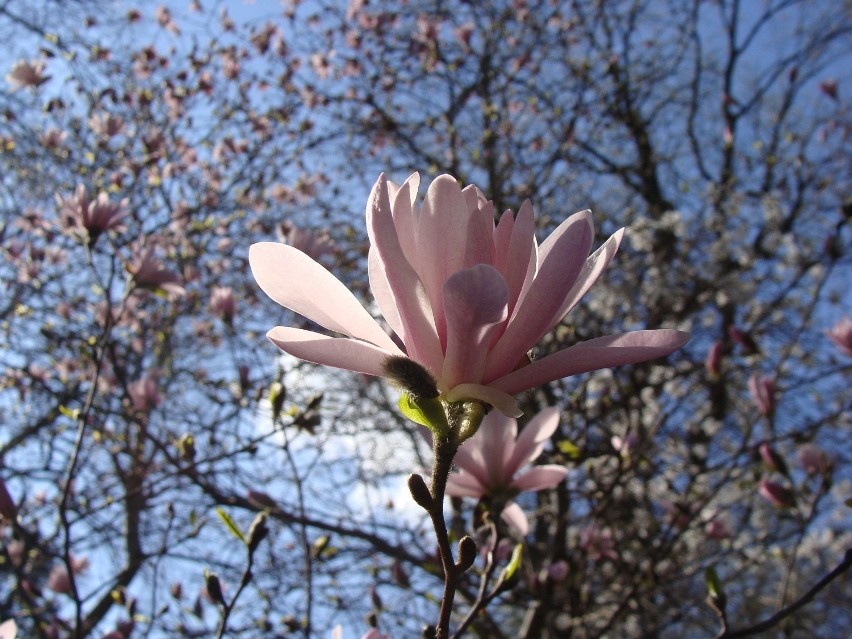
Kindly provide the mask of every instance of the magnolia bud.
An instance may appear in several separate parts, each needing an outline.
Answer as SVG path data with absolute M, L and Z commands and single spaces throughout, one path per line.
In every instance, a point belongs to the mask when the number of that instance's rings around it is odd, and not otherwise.
M 267 524 L 267 515 L 264 511 L 256 515 L 249 528 L 247 538 L 247 544 L 249 555 L 253 554 L 256 549 L 261 542 L 268 534 L 269 530 Z
M 225 602 L 220 581 L 217 575 L 205 568 L 203 573 L 205 582 L 205 589 L 212 602 L 225 606 Z
M 468 570 L 475 561 L 477 552 L 476 544 L 472 538 L 466 535 L 459 541 L 458 548 L 459 556 L 455 566 L 463 573 Z
M 415 474 L 411 474 L 407 481 L 409 490 L 415 502 L 425 510 L 429 511 L 432 505 L 432 496 L 421 475 Z

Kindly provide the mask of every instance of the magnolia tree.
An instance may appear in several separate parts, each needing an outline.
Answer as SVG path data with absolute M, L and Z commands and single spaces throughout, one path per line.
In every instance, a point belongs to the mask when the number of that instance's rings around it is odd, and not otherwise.
M 849 223 L 848 15 L 829 2 L 430 2 L 168 2 L 154 8 L 99 0 L 0 1 L 5 84 L 0 92 L 2 188 L 0 329 L 0 621 L 1 637 L 449 637 L 836 636 L 852 622 L 845 572 L 850 565 L 849 379 L 852 362 Z

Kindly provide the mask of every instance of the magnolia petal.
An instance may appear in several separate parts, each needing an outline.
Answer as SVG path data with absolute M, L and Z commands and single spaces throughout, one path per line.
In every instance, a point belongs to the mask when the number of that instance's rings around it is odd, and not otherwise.
M 498 271 L 489 265 L 480 264 L 471 268 L 462 270 L 449 277 L 443 289 L 443 303 L 447 326 L 447 342 L 443 368 L 439 383 L 442 387 L 450 388 L 465 380 L 482 380 L 488 349 L 493 331 L 507 316 L 507 287 Z
M 516 216 L 509 245 L 504 274 L 509 290 L 509 309 L 510 317 L 516 313 L 518 300 L 522 298 L 530 286 L 538 270 L 538 249 L 535 237 L 535 219 L 532 205 L 527 199 L 522 205 Z
M 501 513 L 501 518 L 521 533 L 521 535 L 527 535 L 529 528 L 528 520 L 523 510 L 515 502 L 509 501 L 504 507 Z
M 328 329 L 369 342 L 389 351 L 398 350 L 391 339 L 348 289 L 324 267 L 294 247 L 279 243 L 265 242 L 252 245 L 249 250 L 249 261 L 254 276 L 261 289 L 272 299 L 283 306 L 312 320 Z
M 422 283 L 401 248 L 393 221 L 385 175 L 381 175 L 374 186 L 367 204 L 367 225 L 372 249 L 376 250 L 375 263 L 381 267 L 393 297 L 393 305 L 398 309 L 401 331 L 406 337 L 405 345 L 409 357 L 423 364 L 435 375 L 441 374 L 443 354 L 434 323 L 433 314 L 426 299 Z M 382 304 L 391 304 L 387 299 Z M 386 295 L 386 291 L 379 294 Z
M 563 481 L 567 475 L 568 469 L 562 466 L 554 465 L 544 465 L 540 466 L 535 466 L 519 476 L 512 482 L 512 486 L 522 492 L 531 491 L 536 491 L 555 487 Z
M 401 321 L 398 309 L 388 280 L 375 249 L 370 248 L 367 261 L 368 273 L 368 279 L 371 291 L 381 313 L 390 327 L 404 344 L 406 341 L 405 328 Z
M 594 284 L 601 275 L 617 252 L 624 234 L 624 228 L 617 231 L 594 253 L 587 258 L 577 279 L 551 322 L 554 325 L 558 324 L 573 308 Z
M 691 338 L 689 333 L 671 329 L 660 329 L 630 332 L 593 339 L 576 345 L 533 362 L 490 383 L 490 387 L 512 394 L 535 387 L 556 379 L 600 369 L 641 362 L 666 356 L 686 344 Z
M 300 329 L 280 326 L 271 329 L 266 336 L 281 350 L 293 356 L 306 361 L 376 376 L 383 376 L 385 363 L 389 356 L 402 354 L 393 345 L 393 351 L 386 350 L 364 341 L 353 339 L 331 337 Z
M 480 480 L 472 473 L 463 470 L 452 474 L 448 477 L 445 493 L 449 496 L 460 497 L 469 497 L 478 498 L 485 494 L 487 490 Z
M 487 478 L 486 485 L 492 488 L 509 485 L 512 481 L 512 474 L 505 471 L 505 467 L 514 447 L 517 433 L 517 423 L 515 419 L 507 417 L 493 410 L 483 421 L 474 438 L 476 447 L 481 453 L 481 462 Z
M 589 211 L 574 215 L 556 229 L 542 246 L 539 270 L 519 304 L 518 310 L 508 323 L 505 331 L 490 352 L 487 363 L 485 382 L 505 374 L 515 367 L 519 359 L 549 331 L 553 328 L 553 319 L 576 280 L 588 255 L 593 236 Z
M 466 383 L 454 387 L 443 393 L 445 400 L 450 403 L 467 400 L 478 400 L 493 406 L 506 416 L 515 418 L 520 417 L 523 413 L 512 396 L 492 386 Z
M 533 461 L 541 454 L 544 443 L 557 430 L 560 415 L 558 409 L 554 407 L 547 407 L 535 415 L 523 429 L 518 437 L 511 455 L 506 464 L 505 471 L 507 475 L 512 476 L 525 464 Z

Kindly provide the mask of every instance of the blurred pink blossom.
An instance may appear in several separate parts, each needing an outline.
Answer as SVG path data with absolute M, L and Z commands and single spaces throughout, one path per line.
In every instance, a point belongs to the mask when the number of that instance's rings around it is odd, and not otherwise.
M 790 489 L 779 484 L 768 480 L 761 480 L 759 485 L 758 492 L 774 506 L 778 508 L 791 508 L 796 506 L 796 500 L 794 494 Z
M 495 227 L 493 206 L 474 185 L 461 189 L 453 177 L 443 174 L 430 184 L 422 208 L 414 205 L 420 177 L 415 173 L 400 187 L 381 176 L 372 189 L 367 208 L 367 223 L 371 246 L 368 258 L 370 286 L 383 315 L 405 347 L 404 353 L 337 278 L 303 252 L 291 246 L 267 242 L 253 245 L 249 252 L 250 266 L 260 287 L 276 302 L 347 338 L 336 338 L 296 328 L 276 326 L 267 335 L 280 349 L 302 360 L 384 377 L 388 358 L 406 356 L 429 370 L 446 402 L 477 400 L 494 405 L 506 415 L 517 416 L 521 413 L 512 395 L 562 377 L 666 356 L 688 342 L 689 334 L 674 330 L 638 331 L 589 340 L 530 363 L 526 352 L 561 322 L 602 273 L 618 248 L 624 230 L 617 231 L 599 250 L 587 258 L 594 236 L 590 211 L 579 212 L 562 223 L 539 248 L 536 243 L 534 214 L 530 202 L 524 202 L 516 216 L 507 211 Z
M 336 247 L 334 242 L 330 237 L 327 232 L 298 227 L 285 223 L 280 226 L 279 231 L 279 238 L 284 242 L 301 251 L 317 262 L 325 255 L 333 253 Z
M 91 116 L 88 121 L 90 129 L 99 136 L 106 138 L 110 138 L 123 132 L 125 128 L 124 120 L 120 117 L 107 113 L 98 113 Z
M 157 380 L 157 374 L 154 372 L 150 372 L 141 378 L 129 384 L 127 390 L 134 410 L 144 413 L 148 413 L 162 403 L 162 398 L 158 391 Z
M 774 379 L 760 376 L 756 374 L 752 374 L 748 381 L 748 386 L 753 403 L 762 415 L 768 416 L 774 413 L 776 402 L 776 388 Z
M 102 233 L 109 230 L 120 232 L 124 230 L 123 219 L 127 214 L 127 199 L 116 202 L 111 201 L 105 192 L 100 192 L 95 200 L 91 200 L 86 188 L 82 184 L 77 187 L 73 196 L 69 198 L 62 198 L 58 193 L 55 197 L 60 210 L 60 214 L 67 225 L 79 232 L 85 233 L 89 247 L 93 246 Z
M 174 298 L 182 295 L 186 292 L 180 284 L 181 280 L 177 274 L 166 269 L 163 263 L 153 255 L 151 249 L 138 248 L 134 259 L 125 266 L 135 286 L 141 289 L 164 292 L 170 298 Z
M 486 415 L 477 433 L 460 447 L 454 461 L 460 472 L 451 474 L 447 482 L 446 492 L 448 496 L 481 498 L 485 496 L 492 498 L 496 505 L 503 505 L 500 517 L 524 535 L 528 532 L 528 520 L 522 509 L 512 500 L 519 492 L 536 491 L 554 487 L 563 481 L 567 474 L 567 468 L 557 465 L 532 466 L 528 470 L 519 473 L 521 468 L 538 458 L 542 452 L 545 443 L 555 431 L 559 422 L 559 411 L 551 406 L 536 414 L 518 436 L 516 420 L 493 411 Z
M 852 357 L 852 319 L 848 316 L 844 316 L 830 329 L 825 332 L 827 336 L 844 355 Z
M 612 532 L 610 528 L 601 528 L 596 525 L 592 525 L 583 529 L 580 533 L 580 547 L 586 552 L 590 559 L 597 562 L 603 559 L 609 559 L 616 562 L 619 558 L 618 553 L 615 548 L 615 541 Z
M 31 60 L 29 61 L 21 59 L 14 64 L 6 77 L 6 81 L 11 85 L 13 91 L 22 88 L 37 88 L 51 78 L 45 75 L 44 71 L 46 64 L 44 60 Z
M 802 446 L 798 449 L 798 458 L 799 464 L 804 471 L 809 475 L 826 474 L 832 467 L 831 461 L 825 451 L 814 444 L 810 443 Z
M 66 566 L 60 563 L 53 566 L 48 576 L 47 587 L 55 592 L 62 594 L 67 594 L 71 592 L 71 581 Z M 74 575 L 83 573 L 89 568 L 89 562 L 87 557 L 76 558 L 71 557 L 71 569 Z
M 211 311 L 220 318 L 227 326 L 231 326 L 236 313 L 236 304 L 232 289 L 229 287 L 214 287 L 211 292 L 210 305 Z
M 361 639 L 389 639 L 389 635 L 383 634 L 375 628 L 372 628 L 361 636 Z M 343 639 L 343 627 L 340 625 L 336 625 L 332 630 L 331 635 L 331 639 Z

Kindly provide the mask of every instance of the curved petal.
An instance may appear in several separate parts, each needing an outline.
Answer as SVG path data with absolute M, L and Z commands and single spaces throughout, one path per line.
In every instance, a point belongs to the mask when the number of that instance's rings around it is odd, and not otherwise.
M 423 284 L 432 308 L 435 324 L 442 348 L 446 346 L 446 327 L 443 303 L 443 286 L 450 276 L 463 268 L 468 245 L 471 216 L 466 200 L 455 178 L 445 174 L 435 178 L 429 186 L 418 218 L 417 229 L 417 260 L 415 268 Z
M 509 501 L 504 507 L 501 513 L 501 518 L 517 530 L 523 535 L 527 535 L 529 528 L 528 520 L 525 513 L 515 502 Z
M 491 489 L 497 489 L 508 486 L 512 480 L 512 475 L 505 472 L 506 461 L 510 458 L 514 447 L 517 433 L 517 423 L 515 419 L 507 417 L 499 412 L 493 411 L 486 416 L 473 439 L 478 439 L 477 444 L 482 457 L 482 463 L 486 471 L 486 486 Z
M 512 482 L 512 486 L 522 492 L 531 491 L 536 491 L 554 487 L 561 483 L 567 475 L 568 469 L 562 466 L 554 465 L 543 465 L 533 467 L 518 477 Z
M 443 393 L 445 400 L 451 403 L 471 399 L 478 400 L 493 406 L 508 417 L 520 417 L 523 413 L 512 396 L 492 386 L 487 386 L 479 384 L 469 384 L 465 383 L 454 387 Z
M 556 379 L 600 369 L 641 362 L 666 356 L 686 344 L 691 338 L 689 333 L 671 329 L 657 329 L 631 332 L 589 340 L 543 358 L 491 382 L 490 386 L 508 393 L 515 393 L 532 388 Z
M 535 219 L 532 205 L 527 199 L 522 205 L 515 218 L 506 258 L 505 270 L 503 274 L 509 289 L 509 309 L 510 317 L 514 315 L 517 303 L 529 288 L 538 270 L 538 249 L 535 238 Z
M 405 345 L 409 357 L 424 365 L 436 376 L 441 373 L 443 354 L 435 326 L 432 312 L 421 281 L 402 249 L 393 220 L 386 179 L 382 174 L 373 187 L 367 206 L 367 225 L 372 249 L 376 250 L 375 262 L 381 268 L 393 298 L 393 305 L 397 308 L 402 332 L 406 337 Z M 383 304 L 388 305 L 391 301 L 385 300 Z M 400 191 L 408 187 L 404 184 Z
M 578 277 L 553 319 L 551 324 L 556 325 L 566 316 L 594 284 L 606 268 L 618 250 L 624 234 L 624 228 L 617 231 L 596 251 L 586 259 Z
M 508 323 L 505 331 L 490 352 L 487 363 L 485 382 L 490 381 L 505 374 L 513 369 L 522 355 L 540 340 L 543 335 L 553 328 L 553 319 L 574 284 L 588 255 L 593 236 L 589 212 L 585 211 L 572 216 L 557 228 L 542 246 L 539 270 L 522 299 L 518 300 L 518 309 Z
M 522 430 L 516 441 L 512 455 L 506 465 L 506 471 L 511 477 L 526 463 L 534 461 L 541 453 L 544 443 L 555 431 L 558 426 L 560 414 L 558 409 L 554 407 L 547 407 L 535 415 Z
M 355 339 L 330 337 L 301 329 L 280 326 L 271 329 L 266 336 L 281 350 L 293 356 L 306 361 L 381 377 L 384 373 L 384 365 L 389 356 L 400 354 L 394 345 L 395 352 L 382 349 L 370 343 Z
M 485 488 L 477 478 L 469 472 L 461 471 L 453 474 L 448 477 L 446 488 L 446 495 L 458 497 L 468 497 L 479 498 L 487 492 Z
M 324 267 L 294 247 L 279 243 L 265 242 L 252 245 L 249 250 L 249 260 L 252 272 L 260 288 L 272 299 L 283 306 L 318 323 L 328 329 L 375 344 L 392 352 L 398 350 L 391 339 L 348 289 Z
M 478 382 L 482 379 L 491 336 L 497 325 L 506 319 L 508 293 L 505 282 L 497 270 L 489 265 L 482 264 L 457 272 L 448 279 L 443 290 L 443 301 L 447 327 L 447 342 L 440 384 L 447 389 L 464 382 Z

